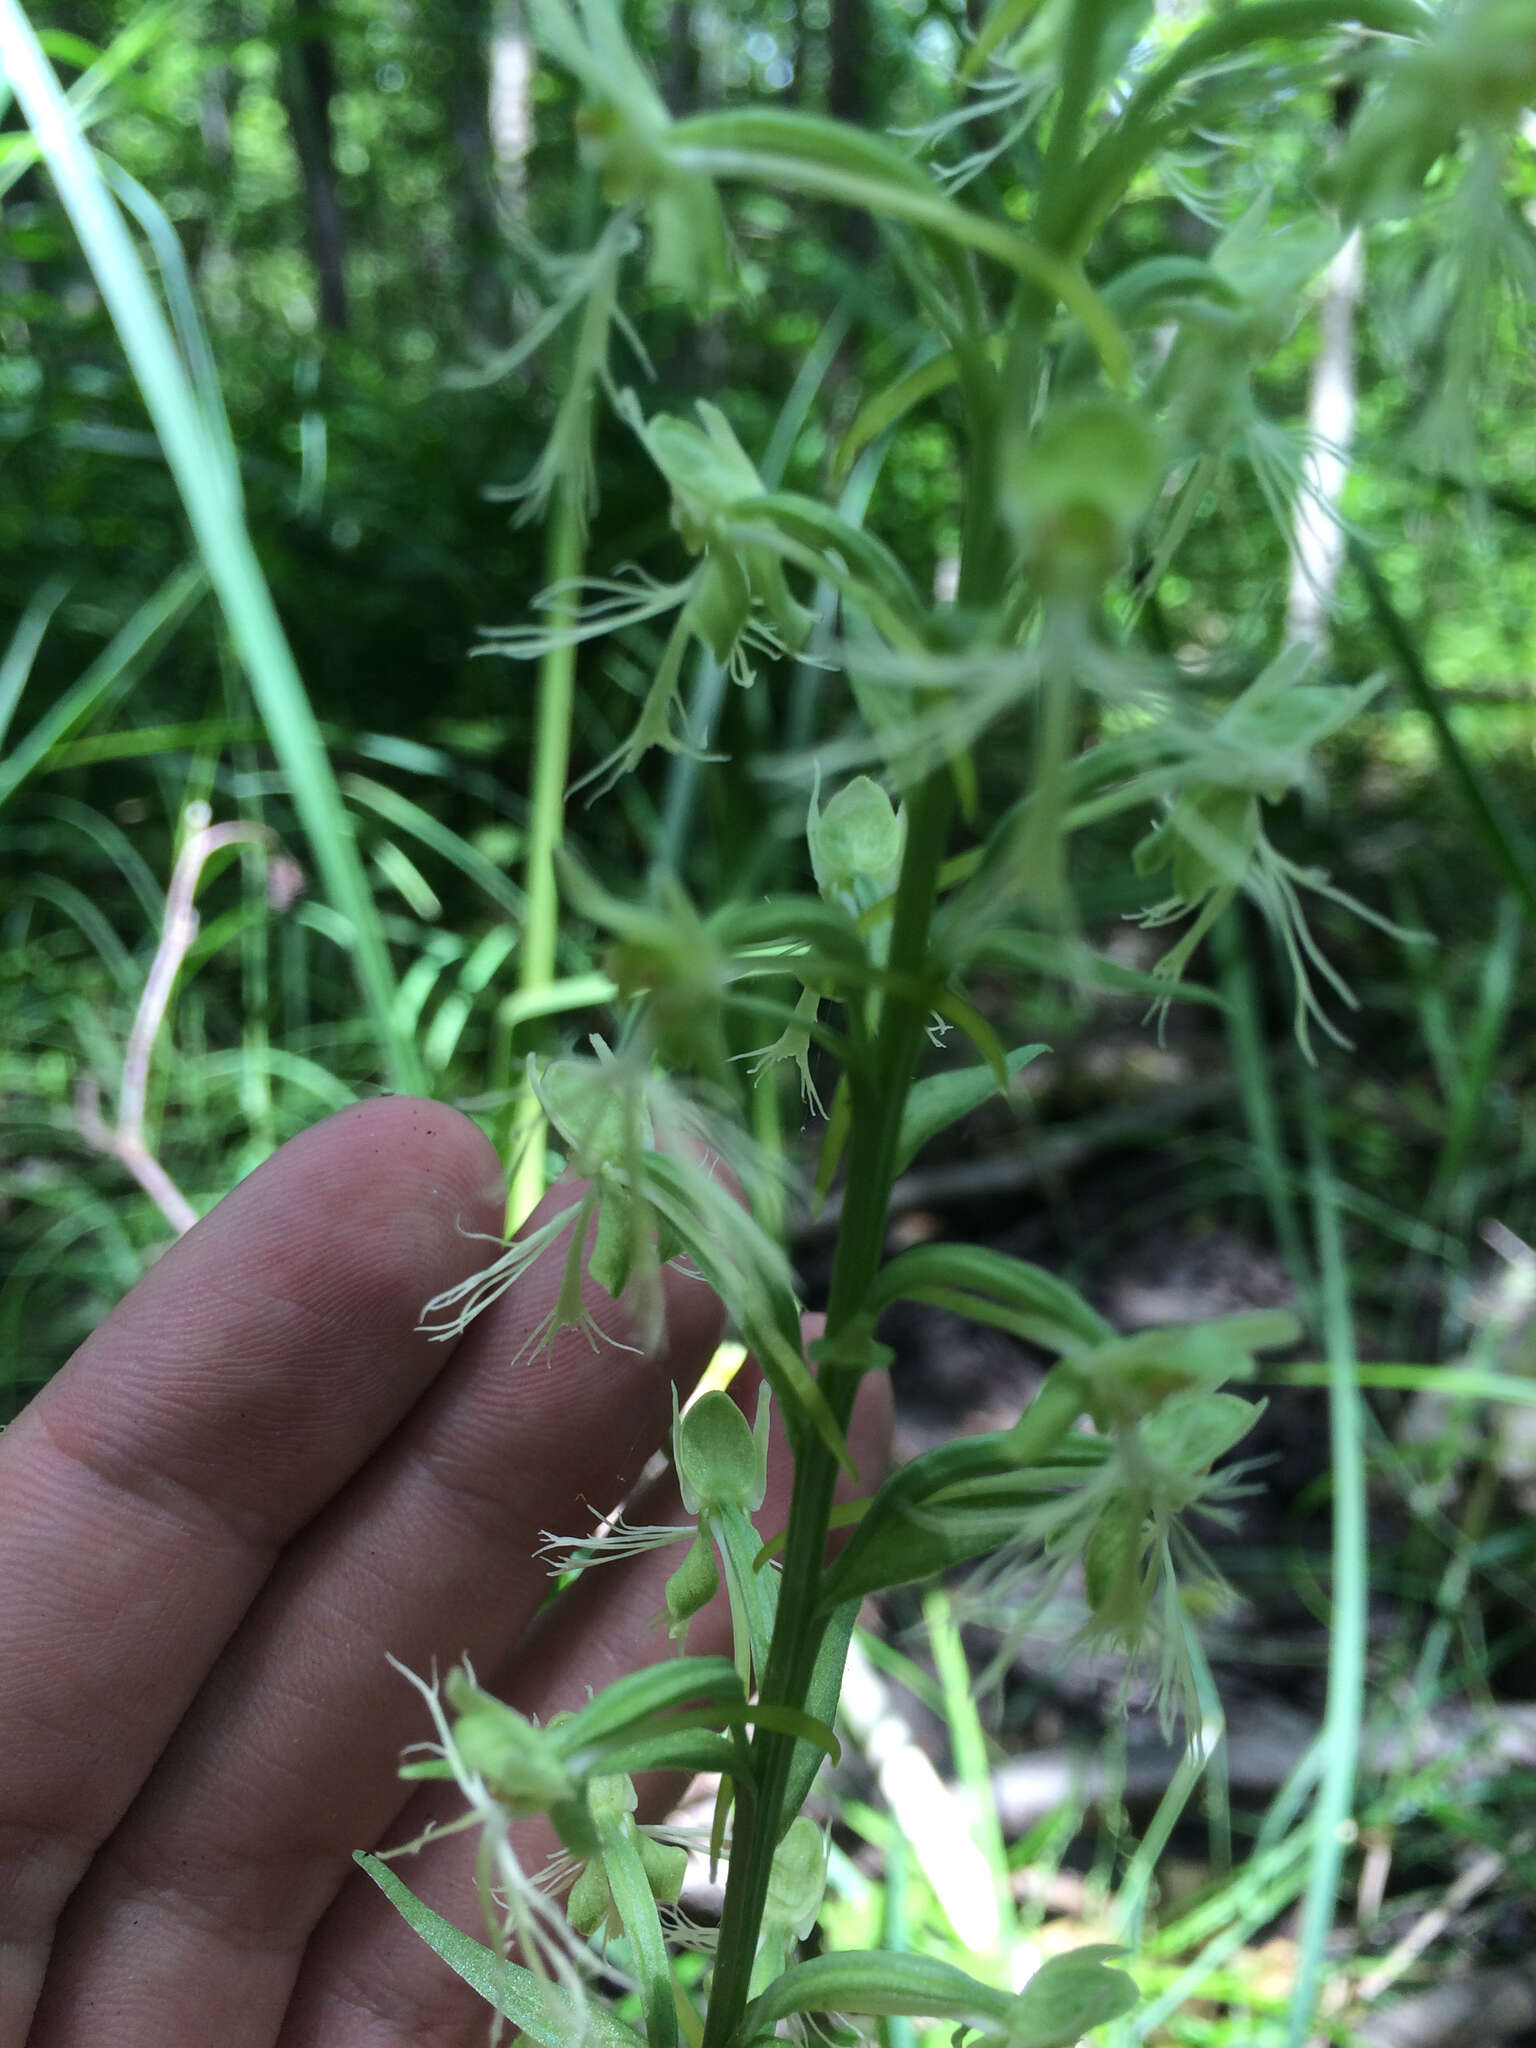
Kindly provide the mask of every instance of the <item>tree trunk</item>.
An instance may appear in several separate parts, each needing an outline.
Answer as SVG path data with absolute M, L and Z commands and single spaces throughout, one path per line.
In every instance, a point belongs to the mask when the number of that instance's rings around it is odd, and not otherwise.
M 874 24 L 868 0 L 831 0 L 828 40 L 829 60 L 827 111 L 835 119 L 861 127 L 866 126 L 868 109 L 867 65 Z M 870 260 L 877 246 L 877 234 L 871 217 L 860 211 L 847 216 L 846 247 L 856 263 Z
M 317 276 L 321 325 L 339 333 L 348 327 L 348 310 L 344 280 L 345 230 L 337 190 L 332 143 L 331 103 L 335 82 L 330 44 L 319 0 L 296 0 L 298 39 L 282 46 L 282 73 L 284 97 L 303 182 L 308 236 Z
M 499 263 L 504 240 L 497 210 L 498 170 L 492 140 L 492 27 L 489 0 L 432 0 L 420 14 L 423 38 L 441 48 L 448 60 L 443 84 L 444 122 L 451 159 L 448 182 L 455 261 L 445 267 L 461 295 L 466 333 L 474 342 L 494 350 L 509 339 L 506 296 Z
M 1347 479 L 1356 408 L 1354 327 L 1364 283 L 1364 244 L 1360 230 L 1353 230 L 1329 267 L 1321 312 L 1319 344 L 1311 379 L 1308 410 L 1309 446 L 1302 465 L 1302 486 L 1296 503 L 1292 541 L 1292 568 L 1286 619 L 1286 639 L 1322 650 L 1328 638 L 1328 622 L 1345 545 L 1337 508 Z
M 516 218 L 526 211 L 525 181 L 526 161 L 532 147 L 534 131 L 532 89 L 534 70 L 534 49 L 517 0 L 494 0 L 490 55 L 489 131 L 501 201 Z
M 697 45 L 693 32 L 693 0 L 673 0 L 669 9 L 665 56 L 661 69 L 663 96 L 671 114 L 678 118 L 698 109 L 698 76 Z

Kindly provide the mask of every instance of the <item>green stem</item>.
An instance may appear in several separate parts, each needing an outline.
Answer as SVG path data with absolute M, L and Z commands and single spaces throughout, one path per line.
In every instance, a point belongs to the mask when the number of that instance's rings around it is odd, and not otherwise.
M 544 991 L 554 980 L 559 908 L 553 857 L 564 835 L 564 794 L 568 775 L 576 655 L 575 644 L 563 631 L 573 621 L 577 605 L 575 585 L 584 563 L 585 537 L 577 482 L 562 480 L 556 499 L 548 539 L 547 580 L 551 587 L 569 586 L 549 608 L 552 640 L 541 661 L 525 886 L 527 906 L 517 988 L 525 995 Z M 509 1150 L 512 1167 L 506 1224 L 509 1234 L 527 1218 L 544 1193 L 544 1157 L 537 1139 L 542 1112 L 530 1091 L 518 1097 Z
M 1076 0 L 1065 33 L 1061 69 L 1061 92 L 1040 179 L 1040 199 L 1035 224 L 1037 236 L 1048 249 L 1060 246 L 1062 203 L 1069 195 L 1072 172 L 1078 162 L 1080 137 L 1097 78 L 1099 52 L 1107 10 L 1106 0 Z
M 901 1113 L 917 1064 L 927 1014 L 920 993 L 885 997 L 868 1057 L 849 1073 L 854 1102 L 846 1200 L 830 1291 L 826 1336 L 832 1341 L 857 1319 L 881 1261 L 889 1196 L 898 1157 Z M 753 1959 L 795 1746 L 793 1739 L 761 1728 L 753 1742 L 757 1794 L 750 1807 L 738 1806 L 704 2048 L 721 2048 L 737 2028 L 748 2000 Z M 800 1707 L 805 1701 L 824 1624 L 816 1617 L 837 1468 L 833 1455 L 818 1438 L 808 1436 L 797 1456 L 775 1631 L 760 1698 L 767 1704 Z M 952 781 L 946 768 L 923 784 L 912 801 L 888 959 L 898 986 L 922 989 L 929 930 L 952 809 Z M 858 1372 L 841 1368 L 824 1373 L 824 1391 L 840 1429 L 846 1430 L 858 1385 Z

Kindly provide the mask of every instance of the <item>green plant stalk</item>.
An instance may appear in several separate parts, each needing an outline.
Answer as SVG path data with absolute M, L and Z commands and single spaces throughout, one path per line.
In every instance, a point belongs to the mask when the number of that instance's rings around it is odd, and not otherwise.
M 1064 35 L 1061 94 L 1052 126 L 1040 180 L 1040 197 L 1035 226 L 1042 244 L 1053 250 L 1060 246 L 1063 203 L 1069 196 L 1071 174 L 1078 160 L 1081 132 L 1095 86 L 1099 47 L 1106 22 L 1107 0 L 1075 0 Z
M 1324 1766 L 1312 1821 L 1311 1861 L 1301 1927 L 1297 1980 L 1289 2017 L 1286 2048 L 1305 2048 L 1320 1992 L 1324 1946 L 1334 1918 L 1346 1830 L 1352 1815 L 1363 1709 L 1368 1586 L 1366 1492 L 1361 1395 L 1357 1375 L 1345 1251 L 1317 1084 L 1309 1072 L 1303 1080 L 1310 1180 L 1318 1248 L 1321 1312 L 1328 1354 L 1330 1443 L 1333 1478 L 1333 1606 L 1326 1706 L 1321 1739 Z
M 856 1320 L 880 1264 L 890 1188 L 895 1178 L 902 1111 L 921 1047 L 926 1013 L 920 999 L 891 993 L 885 1000 L 873 1040 L 857 1050 L 850 1078 L 854 1107 L 848 1166 L 848 1189 L 829 1296 L 826 1337 L 832 1342 Z M 795 1742 L 763 1728 L 752 1743 L 759 1776 L 755 1800 L 738 1804 L 704 2048 L 723 2048 L 743 2015 Z M 768 1705 L 803 1705 L 823 1627 L 816 1617 L 837 1468 L 833 1454 L 817 1436 L 808 1435 L 797 1456 L 774 1635 L 760 1697 Z M 898 985 L 922 984 L 928 936 L 954 798 L 947 768 L 928 778 L 913 798 L 893 920 L 889 964 Z M 831 1368 L 822 1374 L 823 1388 L 839 1428 L 846 1431 L 858 1385 L 857 1371 Z
M 134 372 L 226 620 L 290 788 L 329 897 L 350 928 L 353 964 L 395 1088 L 422 1091 L 425 1075 L 413 1041 L 397 1019 L 395 983 L 377 912 L 324 743 L 263 576 L 232 483 L 234 455 L 216 442 L 191 390 L 188 375 L 120 213 L 18 0 L 0 0 L 0 59 L 65 206 Z
M 555 637 L 540 664 L 531 809 L 525 873 L 526 910 L 518 976 L 518 993 L 528 997 L 548 990 L 555 977 L 559 913 L 554 858 L 564 832 L 564 794 L 568 775 L 576 660 L 576 643 L 558 637 L 574 620 L 577 601 L 573 587 L 553 602 L 549 618 Z M 506 1225 L 509 1235 L 526 1219 L 544 1194 L 544 1154 L 537 1135 L 543 1114 L 535 1097 L 527 1091 L 518 1098 L 509 1143 L 510 1178 Z M 554 507 L 547 554 L 547 582 L 553 587 L 576 582 L 585 559 L 585 534 L 577 481 L 562 476 Z

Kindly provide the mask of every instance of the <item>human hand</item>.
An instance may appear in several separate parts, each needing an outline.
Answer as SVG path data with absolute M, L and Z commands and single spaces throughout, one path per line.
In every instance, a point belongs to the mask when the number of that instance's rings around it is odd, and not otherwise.
M 388 1099 L 346 1111 L 289 1144 L 171 1249 L 0 1440 L 0 2044 L 46 2048 L 393 2048 L 483 2041 L 488 2011 L 405 1926 L 350 1860 L 355 1848 L 410 1839 L 451 1806 L 437 1785 L 412 1796 L 396 1775 L 401 1748 L 428 1735 L 420 1697 L 385 1657 L 425 1674 L 469 1658 L 487 1688 L 542 1717 L 671 1649 L 654 1619 L 676 1558 L 661 1552 L 593 1575 L 536 1621 L 549 1581 L 533 1553 L 545 1528 L 574 1534 L 631 1487 L 717 1341 L 720 1309 L 699 1280 L 667 1270 L 665 1358 L 558 1333 L 551 1352 L 518 1353 L 555 1298 L 560 1246 L 450 1347 L 416 1330 L 423 1304 L 486 1262 L 466 1231 L 500 1232 L 503 1181 L 492 1147 L 467 1119 L 430 1103 Z M 402 1867 L 411 1888 L 467 1929 L 482 1932 L 468 1843 L 448 1840 Z M 878 1377 L 855 1429 L 855 1455 L 867 1470 L 884 1454 L 884 1388 Z M 722 1614 L 694 1624 L 691 1652 L 729 1646 Z M 624 1312 L 594 1288 L 588 1303 L 605 1334 L 624 1335 Z M 783 1522 L 788 1474 L 778 1459 L 765 1526 Z M 538 1822 L 519 1841 L 531 1870 L 544 1860 Z

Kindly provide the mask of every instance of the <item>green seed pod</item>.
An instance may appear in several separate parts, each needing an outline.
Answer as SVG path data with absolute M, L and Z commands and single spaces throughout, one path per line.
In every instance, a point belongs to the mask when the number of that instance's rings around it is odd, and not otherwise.
M 639 1833 L 637 1844 L 642 1865 L 653 1895 L 659 1902 L 676 1903 L 686 1875 L 689 1853 L 681 1845 L 659 1842 L 644 1833 Z
M 647 270 L 649 284 L 658 294 L 681 299 L 694 311 L 708 314 L 732 296 L 731 260 L 723 210 L 714 185 L 705 178 L 669 172 L 653 191 L 647 217 L 651 235 L 651 250 Z
M 594 1858 L 583 1866 L 569 1892 L 566 1904 L 567 1917 L 573 1929 L 585 1938 L 591 1939 L 607 1924 L 612 1907 L 611 1892 L 600 1859 Z
M 682 1563 L 668 1580 L 665 1590 L 665 1600 L 669 1618 L 669 1635 L 675 1640 L 685 1640 L 688 1622 L 714 1598 L 719 1589 L 719 1574 L 713 1541 L 707 1529 L 700 1527 Z
M 746 576 L 736 559 L 724 551 L 709 552 L 682 615 L 689 630 L 706 645 L 717 662 L 726 665 L 750 614 L 751 590 Z
M 616 1301 L 623 1294 L 635 1269 L 637 1253 L 645 1248 L 637 1230 L 648 1231 L 649 1225 L 644 1210 L 611 1173 L 606 1177 L 598 1212 L 598 1228 L 587 1270 L 591 1277 Z
M 1213 888 L 1238 886 L 1246 872 L 1259 836 L 1258 804 L 1244 792 L 1213 788 L 1195 791 L 1176 806 L 1173 823 L 1172 878 L 1175 893 L 1188 905 L 1201 901 Z
M 633 1781 L 624 1773 L 597 1773 L 587 1780 L 587 1803 L 593 1823 L 600 1825 L 604 1820 L 620 1818 L 635 1811 L 638 1803 Z

